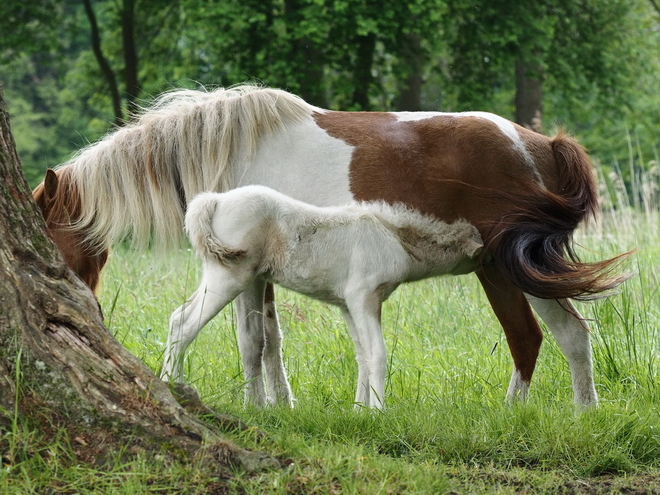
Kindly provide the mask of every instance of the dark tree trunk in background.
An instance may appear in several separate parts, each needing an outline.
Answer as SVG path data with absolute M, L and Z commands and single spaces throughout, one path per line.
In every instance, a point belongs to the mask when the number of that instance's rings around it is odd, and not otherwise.
M 327 108 L 329 104 L 323 81 L 325 76 L 324 71 L 324 63 L 322 57 L 322 52 L 308 40 L 305 38 L 296 41 L 296 49 L 303 59 L 302 72 L 300 76 L 301 86 L 301 92 L 300 96 L 309 103 L 322 108 Z
M 354 71 L 354 91 L 352 97 L 352 104 L 359 106 L 360 110 L 367 111 L 371 109 L 369 98 L 369 91 L 374 79 L 372 72 L 372 67 L 376 41 L 376 37 L 375 33 L 371 33 L 365 36 L 359 36 L 355 39 L 357 44 L 356 49 L 357 56 L 356 59 L 356 65 Z
M 278 465 L 277 461 L 271 457 L 243 450 L 224 440 L 219 431 L 203 422 L 179 405 L 165 384 L 115 340 L 104 326 L 98 304 L 91 292 L 66 266 L 58 250 L 45 234 L 43 218 L 32 198 L 20 167 L 0 86 L 0 278 L 0 429 L 10 429 L 16 411 L 22 424 L 28 424 L 44 435 L 44 443 L 60 431 L 66 431 L 74 448 L 77 462 L 96 462 L 111 459 L 119 449 L 127 447 L 127 453 L 158 452 L 171 459 L 190 459 L 199 455 L 209 469 L 217 469 L 222 463 L 253 468 Z
M 112 101 L 114 119 L 114 123 L 117 127 L 123 125 L 124 119 L 121 104 L 121 100 L 115 75 L 107 59 L 102 52 L 100 34 L 97 21 L 91 4 L 91 0 L 83 0 L 83 4 L 90 24 L 91 41 L 92 49 L 102 74 L 108 85 Z
M 515 68 L 516 84 L 515 104 L 516 112 L 516 123 L 537 132 L 542 132 L 543 98 L 543 81 L 545 77 L 543 69 L 537 62 L 528 62 L 521 60 L 517 60 Z
M 397 111 L 417 111 L 421 110 L 421 91 L 423 83 L 423 78 L 422 73 L 425 59 L 423 51 L 421 48 L 421 38 L 417 35 L 413 34 L 409 34 L 404 37 L 404 41 L 401 48 L 402 65 L 406 66 L 406 76 L 399 82 L 399 93 L 395 105 Z
M 302 5 L 300 0 L 285 0 L 286 23 L 290 26 L 292 38 L 290 60 L 295 60 L 295 66 L 298 72 L 297 79 L 300 84 L 300 91 L 299 96 L 309 103 L 322 108 L 327 108 L 328 102 L 324 80 L 324 62 L 322 49 L 311 39 L 306 36 L 297 38 L 296 28 L 304 19 L 303 10 L 308 4 Z
M 138 63 L 137 50 L 135 42 L 135 0 L 123 0 L 121 12 L 122 39 L 125 70 L 126 99 L 128 106 L 129 116 L 136 114 L 138 110 L 137 99 L 139 95 L 138 72 Z

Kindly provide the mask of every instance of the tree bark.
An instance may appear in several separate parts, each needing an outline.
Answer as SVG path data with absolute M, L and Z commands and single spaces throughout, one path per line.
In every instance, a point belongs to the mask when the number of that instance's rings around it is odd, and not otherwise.
M 91 4 L 91 0 L 83 0 L 83 4 L 90 24 L 90 29 L 92 49 L 102 74 L 108 85 L 112 101 L 114 117 L 114 123 L 117 127 L 123 125 L 124 121 L 121 105 L 121 100 L 115 75 L 107 59 L 103 54 L 101 46 L 101 40 L 97 21 Z
M 522 126 L 540 133 L 542 132 L 543 94 L 543 88 L 544 72 L 542 67 L 536 62 L 528 62 L 521 60 L 517 60 L 515 68 L 516 82 L 515 107 L 516 107 L 516 123 Z
M 201 457 L 205 466 L 215 469 L 229 464 L 253 469 L 280 464 L 273 457 L 241 449 L 226 440 L 218 429 L 205 423 L 179 405 L 166 384 L 159 379 L 139 360 L 118 343 L 104 326 L 99 306 L 91 292 L 67 267 L 60 253 L 45 233 L 45 225 L 21 171 L 0 87 L 0 257 L 0 428 L 10 428 L 19 416 L 44 434 L 44 442 L 62 430 L 67 432 L 75 448 L 76 462 L 101 462 L 127 446 L 127 453 L 156 452 L 173 460 Z M 233 422 L 228 427 L 240 428 L 241 424 Z
M 139 95 L 138 70 L 138 59 L 134 33 L 135 29 L 135 0 L 123 0 L 121 13 L 122 38 L 125 67 L 126 98 L 128 107 L 129 115 L 135 115 L 138 110 L 137 99 Z

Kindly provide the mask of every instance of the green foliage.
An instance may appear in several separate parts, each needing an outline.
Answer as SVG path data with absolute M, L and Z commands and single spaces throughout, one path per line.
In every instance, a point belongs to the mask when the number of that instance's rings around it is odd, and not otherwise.
M 57 38 L 53 36 L 58 25 L 65 22 L 65 7 L 64 2 L 57 0 L 44 0 L 37 2 L 4 1 L 0 5 L 0 31 L 2 35 L 0 39 L 0 64 L 10 60 L 19 52 L 36 53 L 48 52 L 62 48 Z
M 417 106 L 430 110 L 486 110 L 511 118 L 514 114 L 515 62 L 534 60 L 544 80 L 544 117 L 547 133 L 562 125 L 577 136 L 603 166 L 605 177 L 619 166 L 631 192 L 634 176 L 625 165 L 632 149 L 640 166 L 648 172 L 657 161 L 660 97 L 655 89 L 660 72 L 658 14 L 647 0 L 547 0 L 540 2 L 516 2 L 472 0 L 256 0 L 212 2 L 197 0 L 154 0 L 135 2 L 134 23 L 141 97 L 146 105 L 153 96 L 172 87 L 204 85 L 228 86 L 249 80 L 287 89 L 316 105 L 336 109 L 396 110 L 410 81 L 422 84 Z M 0 9 L 0 80 L 5 90 L 24 167 L 32 186 L 45 171 L 112 127 L 113 115 L 108 88 L 90 48 L 89 22 L 80 3 L 67 0 L 25 3 L 21 0 L 5 0 Z M 121 2 L 97 0 L 92 3 L 101 31 L 102 48 L 124 93 L 122 74 L 125 70 L 120 17 Z

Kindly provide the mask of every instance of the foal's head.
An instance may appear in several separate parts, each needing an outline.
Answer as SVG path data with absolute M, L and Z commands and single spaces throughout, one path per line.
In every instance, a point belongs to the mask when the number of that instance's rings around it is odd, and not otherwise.
M 83 230 L 76 229 L 71 226 L 80 218 L 80 197 L 75 185 L 70 177 L 70 171 L 65 167 L 56 171 L 48 169 L 44 181 L 33 190 L 33 197 L 41 210 L 46 223 L 47 233 L 62 253 L 68 266 L 95 292 L 99 283 L 100 273 L 107 260 L 109 249 L 100 250 L 93 247 L 87 239 Z

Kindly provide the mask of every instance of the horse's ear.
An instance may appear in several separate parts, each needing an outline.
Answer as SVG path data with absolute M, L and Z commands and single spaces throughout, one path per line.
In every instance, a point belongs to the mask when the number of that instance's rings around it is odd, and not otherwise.
M 56 173 L 53 169 L 48 169 L 45 176 L 44 181 L 44 194 L 46 199 L 50 199 L 54 198 L 57 192 L 58 184 L 58 178 Z

